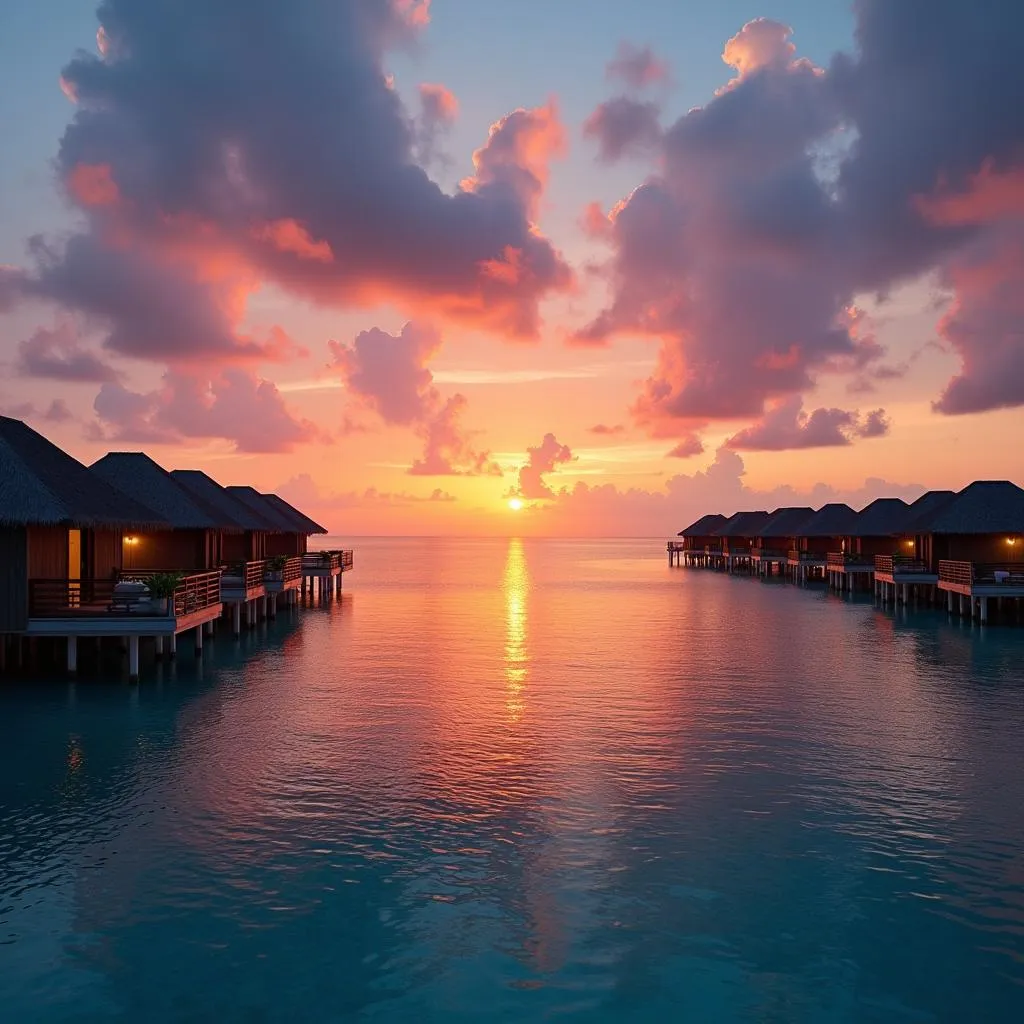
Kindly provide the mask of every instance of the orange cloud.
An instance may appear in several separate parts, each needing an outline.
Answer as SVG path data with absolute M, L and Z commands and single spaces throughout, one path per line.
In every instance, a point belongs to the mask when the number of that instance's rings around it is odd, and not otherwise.
M 282 252 L 294 254 L 300 258 L 328 262 L 333 261 L 333 253 L 328 243 L 324 241 L 314 241 L 304 227 L 292 218 L 286 218 L 254 227 L 251 232 L 254 239 L 268 242 Z
M 66 178 L 67 188 L 77 202 L 86 207 L 111 206 L 119 202 L 120 194 L 117 184 L 113 179 L 110 166 L 106 164 L 77 164 Z

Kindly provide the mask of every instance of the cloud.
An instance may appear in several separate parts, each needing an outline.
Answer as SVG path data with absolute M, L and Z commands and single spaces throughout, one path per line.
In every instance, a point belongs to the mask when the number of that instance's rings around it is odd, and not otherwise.
M 74 415 L 63 399 L 53 399 L 47 407 L 40 409 L 32 402 L 23 402 L 17 403 L 0 402 L 0 409 L 3 415 L 27 421 L 40 421 L 51 424 L 59 424 L 69 422 L 74 419 Z
M 793 62 L 797 47 L 791 41 L 792 29 L 784 24 L 762 17 L 749 22 L 726 43 L 722 56 L 723 61 L 737 71 L 739 80 L 762 70 L 772 68 L 784 70 Z
M 671 477 L 661 489 L 653 491 L 640 488 L 621 489 L 611 484 L 592 486 L 582 482 L 558 491 L 552 500 L 532 506 L 529 510 L 536 532 L 558 535 L 669 537 L 704 514 L 717 513 L 728 515 L 738 511 L 796 506 L 818 507 L 830 501 L 846 502 L 856 509 L 862 508 L 877 497 L 892 496 L 912 501 L 926 489 L 922 485 L 896 483 L 876 478 L 868 479 L 861 487 L 843 490 L 822 484 L 803 490 L 784 485 L 770 490 L 758 490 L 745 483 L 745 468 L 742 457 L 730 450 L 720 449 L 707 469 Z
M 470 436 L 466 433 L 461 421 L 468 402 L 460 393 L 450 397 L 435 414 L 419 426 L 418 431 L 424 442 L 423 456 L 412 463 L 408 471 L 411 476 L 476 476 L 480 475 L 501 476 L 502 471 L 499 465 L 490 458 L 489 452 L 475 450 Z
M 417 156 L 422 164 L 428 165 L 436 161 L 446 163 L 438 149 L 442 138 L 448 132 L 458 116 L 459 105 L 456 96 L 447 88 L 441 84 L 423 83 L 418 88 L 420 112 L 417 124 L 416 141 Z
M 403 491 L 393 492 L 382 491 L 374 487 L 367 488 L 362 491 L 338 492 L 325 492 L 320 489 L 310 474 L 298 474 L 276 488 L 275 493 L 298 507 L 323 510 L 340 509 L 370 508 L 383 506 L 398 507 L 427 504 L 449 504 L 457 502 L 457 498 L 441 488 L 436 488 L 427 495 L 418 495 Z
M 657 58 L 649 46 L 640 47 L 627 41 L 623 41 L 619 45 L 615 58 L 606 65 L 606 76 L 611 80 L 616 78 L 635 90 L 658 84 L 667 84 L 670 79 L 670 70 L 666 63 Z
M 489 458 L 489 453 L 477 451 L 461 423 L 468 401 L 459 393 L 443 400 L 428 364 L 442 347 L 441 334 L 431 325 L 408 322 L 397 336 L 376 328 L 361 332 L 351 345 L 329 341 L 334 367 L 338 368 L 348 389 L 387 424 L 412 427 L 424 443 L 423 455 L 410 466 L 411 475 L 500 475 L 500 468 Z
M 94 353 L 82 347 L 75 328 L 65 320 L 52 329 L 38 328 L 30 338 L 19 343 L 15 371 L 25 376 L 68 382 L 90 382 L 99 383 L 115 381 L 120 376 L 113 367 Z
M 941 413 L 973 412 L 1024 404 L 1024 302 L 1024 125 L 1008 97 L 1024 95 L 1024 73 L 1015 42 L 1024 36 L 1024 7 L 1009 0 L 994 0 L 965 18 L 960 0 L 861 1 L 856 5 L 858 53 L 837 55 L 826 69 L 798 57 L 788 26 L 765 20 L 752 21 L 727 43 L 722 57 L 737 74 L 709 103 L 686 113 L 664 131 L 651 172 L 610 215 L 611 258 L 602 268 L 612 291 L 609 303 L 575 335 L 576 343 L 600 345 L 619 335 L 647 334 L 661 343 L 656 364 L 632 408 L 634 419 L 654 437 L 685 437 L 721 420 L 758 420 L 777 403 L 808 395 L 823 373 L 849 375 L 858 389 L 885 376 L 885 350 L 850 313 L 858 295 L 882 293 L 938 269 L 955 299 L 939 329 L 964 365 L 935 405 Z
M 99 421 L 92 432 L 95 439 L 129 443 L 160 444 L 179 443 L 184 439 L 223 438 L 231 441 L 239 452 L 266 453 L 289 452 L 300 444 L 325 438 L 315 425 L 291 414 L 275 385 L 238 368 L 226 368 L 212 379 L 168 371 L 157 390 L 145 393 L 134 392 L 118 383 L 104 383 L 93 405 Z
M 775 451 L 842 446 L 850 445 L 855 438 L 872 438 L 884 436 L 889 432 L 890 424 L 883 409 L 872 411 L 863 421 L 858 413 L 835 408 L 819 408 L 808 414 L 802 409 L 802 399 L 798 396 L 770 408 L 759 422 L 730 437 L 726 443 L 728 449 L 754 451 Z
M 517 496 L 528 499 L 552 499 L 555 495 L 544 479 L 545 475 L 554 472 L 557 467 L 574 461 L 574 456 L 569 447 L 558 442 L 553 433 L 547 433 L 538 447 L 527 447 L 528 462 L 520 468 L 518 476 L 518 487 L 515 492 Z
M 624 433 L 626 428 L 623 424 L 608 425 L 600 423 L 588 428 L 589 433 L 601 436 L 612 436 Z
M 667 453 L 667 457 L 673 458 L 684 459 L 696 456 L 701 454 L 705 451 L 704 444 L 697 435 L 690 435 L 684 439 Z
M 546 294 L 571 286 L 572 271 L 534 224 L 547 178 L 546 160 L 557 153 L 561 137 L 554 106 L 516 111 L 497 124 L 477 157 L 477 174 L 453 194 L 444 192 L 417 162 L 417 124 L 383 70 L 387 54 L 427 23 L 428 3 L 390 0 L 329 4 L 314 0 L 251 9 L 247 0 L 213 0 L 167 5 L 138 0 L 105 0 L 100 6 L 100 53 L 77 53 L 61 77 L 78 108 L 61 141 L 56 166 L 69 199 L 81 212 L 85 227 L 62 244 L 36 239 L 27 270 L 3 273 L 0 302 L 33 296 L 85 315 L 104 331 L 109 350 L 172 365 L 214 359 L 221 363 L 287 357 L 277 339 L 243 329 L 249 297 L 266 282 L 318 303 L 344 307 L 396 302 L 514 336 L 536 336 L 539 326 L 538 304 Z M 420 127 L 438 128 L 452 114 L 451 94 L 425 86 Z M 239 46 L 239 25 L 251 28 Z
M 661 137 L 660 108 L 656 103 L 638 101 L 626 96 L 620 96 L 601 103 L 585 121 L 583 127 L 584 137 L 597 141 L 599 158 L 605 162 L 611 163 L 627 155 L 643 155 L 655 152 Z

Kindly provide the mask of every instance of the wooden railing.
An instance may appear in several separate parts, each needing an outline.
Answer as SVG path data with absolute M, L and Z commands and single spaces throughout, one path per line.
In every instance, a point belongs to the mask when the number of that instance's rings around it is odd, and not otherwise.
M 230 564 L 223 567 L 224 586 L 233 589 L 243 589 L 248 590 L 263 586 L 266 564 L 264 560 L 247 561 Z
M 876 555 L 874 559 L 876 572 L 888 575 L 913 574 L 920 575 L 932 572 L 925 561 L 907 556 L 893 555 Z
M 303 560 L 302 556 L 294 556 L 286 559 L 281 567 L 273 569 L 268 562 L 266 566 L 264 580 L 278 582 L 290 582 L 300 579 L 302 575 Z
M 969 587 L 974 585 L 991 586 L 1024 586 L 1024 563 L 973 563 L 964 561 L 942 560 L 939 564 L 939 581 Z
M 122 616 L 127 614 L 164 617 L 185 615 L 220 603 L 221 572 L 214 571 L 185 574 L 174 593 L 173 602 L 164 607 L 162 601 L 151 596 L 148 591 L 126 592 L 122 584 L 130 580 L 145 581 L 158 573 L 154 571 L 123 572 L 118 578 L 68 580 L 64 579 L 33 579 L 29 581 L 29 615 L 32 619 L 77 616 Z
M 343 572 L 353 569 L 354 563 L 353 550 L 331 550 L 312 553 L 303 556 L 302 565 L 305 570 L 314 571 L 327 569 L 331 570 L 339 569 Z
M 835 552 L 828 552 L 826 562 L 829 570 L 841 570 L 854 567 L 863 568 L 874 568 L 874 556 Z
M 755 558 L 781 558 L 786 557 L 786 553 L 778 549 L 761 547 L 755 547 L 751 549 L 751 555 Z

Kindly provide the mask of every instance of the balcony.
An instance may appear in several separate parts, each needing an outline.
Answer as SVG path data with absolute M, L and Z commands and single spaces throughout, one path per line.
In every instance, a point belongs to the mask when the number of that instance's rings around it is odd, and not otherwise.
M 939 562 L 938 581 L 940 589 L 973 596 L 1024 596 L 1024 562 L 996 563 L 974 563 L 965 561 L 943 560 Z
M 908 556 L 892 555 L 876 555 L 874 560 L 876 577 L 884 578 L 890 581 L 913 582 L 937 582 L 938 577 L 925 561 Z
M 335 551 L 325 551 L 313 553 L 302 556 L 302 574 L 308 576 L 333 576 L 353 569 L 354 565 L 353 550 L 337 550 Z
M 264 584 L 268 593 L 279 593 L 286 590 L 295 589 L 300 586 L 303 573 L 303 560 L 301 556 L 294 556 L 281 560 L 272 559 L 267 561 L 264 576 Z
M 29 632 L 35 634 L 63 635 L 172 634 L 218 617 L 221 610 L 221 573 L 217 571 L 178 574 L 181 578 L 171 597 L 153 597 L 146 583 L 157 575 L 166 575 L 153 571 L 139 571 L 101 579 L 29 579 Z
M 795 564 L 802 564 L 816 566 L 825 564 L 826 560 L 826 556 L 823 552 L 807 551 L 803 551 L 795 549 L 791 549 L 787 552 L 788 562 Z
M 225 600 L 249 600 L 263 596 L 265 592 L 264 580 L 266 572 L 266 560 L 244 561 L 223 566 L 222 595 Z
M 835 552 L 828 552 L 826 560 L 827 569 L 831 572 L 854 573 L 874 572 L 875 566 L 874 556 Z
M 786 552 L 773 548 L 755 547 L 750 550 L 751 557 L 755 560 L 764 560 L 768 559 L 775 560 L 781 560 L 788 557 Z

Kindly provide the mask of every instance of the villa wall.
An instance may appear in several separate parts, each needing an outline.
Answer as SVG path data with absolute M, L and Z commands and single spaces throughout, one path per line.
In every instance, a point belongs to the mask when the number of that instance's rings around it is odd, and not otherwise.
M 12 527 L 0 527 L 0 566 L 4 567 L 0 575 L 0 634 L 24 631 L 27 620 L 27 532 L 25 527 Z
M 125 545 L 125 570 L 197 570 L 207 568 L 208 547 L 206 530 L 164 530 L 130 535 L 136 539 L 136 544 Z
M 271 534 L 266 537 L 266 557 L 283 556 L 292 556 L 305 554 L 307 550 L 307 537 L 302 534 Z

